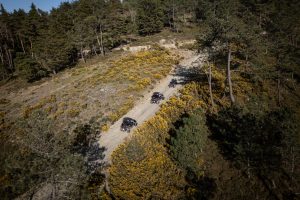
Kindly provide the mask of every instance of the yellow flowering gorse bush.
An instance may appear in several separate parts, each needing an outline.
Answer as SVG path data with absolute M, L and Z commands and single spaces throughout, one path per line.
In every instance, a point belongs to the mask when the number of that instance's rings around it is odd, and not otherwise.
M 48 114 L 50 118 L 66 123 L 71 120 L 74 121 L 82 120 L 86 122 L 88 117 L 94 117 L 99 121 L 105 118 L 104 124 L 109 126 L 116 121 L 123 115 L 127 113 L 134 105 L 134 100 L 130 96 L 138 97 L 142 96 L 143 91 L 168 74 L 174 64 L 178 62 L 177 58 L 164 49 L 153 49 L 151 50 L 138 52 L 134 54 L 128 54 L 115 60 L 108 60 L 95 66 L 75 68 L 73 69 L 71 75 L 73 79 L 67 91 L 59 90 L 53 95 L 47 96 L 40 100 L 35 105 L 27 105 L 23 110 L 23 116 L 28 118 L 34 110 L 43 110 Z M 79 102 L 76 104 L 73 102 Z
M 172 123 L 178 119 L 184 112 L 188 112 L 203 105 L 203 102 L 197 98 L 197 93 L 198 87 L 196 83 L 190 83 L 181 90 L 179 97 L 171 97 L 166 103 L 162 104 L 160 109 L 155 116 L 150 119 L 135 130 L 131 139 L 117 149 L 113 154 L 113 164 L 110 169 L 110 187 L 116 198 L 129 199 L 147 199 L 155 197 L 162 199 L 174 199 L 179 196 L 184 186 L 184 172 L 176 166 L 170 158 L 165 147 L 166 143 L 166 139 L 170 137 L 168 132 Z

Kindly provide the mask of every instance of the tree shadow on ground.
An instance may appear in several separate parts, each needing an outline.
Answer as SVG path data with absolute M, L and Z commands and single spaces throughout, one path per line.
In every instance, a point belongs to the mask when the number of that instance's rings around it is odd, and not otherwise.
M 241 108 L 233 107 L 221 111 L 208 117 L 208 121 L 207 123 L 212 133 L 209 138 L 217 143 L 220 154 L 227 160 L 229 161 L 248 178 L 248 180 L 254 184 L 259 181 L 263 185 L 273 199 L 285 199 L 289 196 L 292 197 L 296 195 L 295 191 L 297 190 L 295 185 L 297 185 L 290 174 L 289 175 L 284 167 L 285 157 L 290 153 L 286 151 L 292 143 L 292 133 L 293 131 L 290 124 L 291 113 L 283 109 L 266 113 L 262 115 L 260 115 L 253 113 L 244 113 Z
M 169 132 L 170 138 L 166 138 L 166 143 L 168 144 L 164 147 L 168 148 L 169 145 L 171 145 L 171 139 L 173 136 L 174 138 L 176 134 L 176 130 L 177 130 L 184 125 L 183 118 L 185 118 L 189 117 L 189 114 L 185 113 L 181 115 L 178 120 L 173 123 L 171 129 L 170 127 L 168 134 Z
M 282 159 L 281 156 L 280 151 L 283 147 L 283 143 L 284 135 L 279 123 L 280 121 L 280 117 L 278 113 L 271 113 L 264 116 L 260 116 L 250 113 L 243 114 L 241 109 L 237 108 L 231 108 L 222 111 L 217 115 L 212 115 L 208 117 L 208 126 L 210 127 L 212 134 L 210 138 L 218 143 L 220 153 L 227 159 L 233 162 L 238 166 L 242 168 L 246 165 L 251 167 L 253 171 L 260 170 L 275 170 L 280 168 Z
M 200 178 L 191 170 L 187 170 L 187 172 L 186 177 L 185 177 L 188 184 L 185 189 L 185 191 L 187 199 L 203 200 L 212 199 L 214 196 L 214 194 L 217 189 L 217 185 L 215 179 L 208 176 L 201 176 Z
M 177 66 L 174 71 L 173 75 L 178 77 L 178 84 L 184 85 L 185 84 L 192 82 L 198 82 L 202 83 L 203 82 L 207 82 L 207 75 L 201 71 L 199 67 L 191 67 L 187 68 L 187 67 L 181 65 L 177 65 Z

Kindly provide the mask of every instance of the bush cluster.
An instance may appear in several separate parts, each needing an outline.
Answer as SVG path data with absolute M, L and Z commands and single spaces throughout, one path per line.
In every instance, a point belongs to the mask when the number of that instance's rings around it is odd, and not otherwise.
M 115 197 L 127 199 L 145 199 L 149 198 L 172 199 L 180 196 L 184 186 L 184 173 L 171 159 L 165 147 L 167 144 L 166 140 L 170 137 L 168 132 L 173 122 L 177 120 L 179 116 L 186 112 L 189 112 L 203 105 L 203 102 L 197 98 L 197 93 L 198 87 L 196 83 L 190 83 L 183 88 L 180 92 L 181 95 L 177 97 L 172 97 L 170 100 L 163 104 L 157 114 L 138 128 L 133 134 L 131 140 L 120 146 L 113 154 L 113 164 L 110 169 L 110 187 Z

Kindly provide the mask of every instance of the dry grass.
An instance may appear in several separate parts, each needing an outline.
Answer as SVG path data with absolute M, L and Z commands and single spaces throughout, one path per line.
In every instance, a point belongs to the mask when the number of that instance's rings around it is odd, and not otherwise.
M 159 80 L 168 74 L 172 67 L 177 61 L 174 55 L 171 55 L 168 51 L 160 49 L 154 49 L 152 50 L 139 52 L 135 54 L 119 54 L 100 60 L 100 58 L 90 61 L 91 65 L 81 63 L 78 67 L 66 71 L 44 82 L 10 93 L 5 93 L 0 103 L 0 111 L 7 114 L 4 116 L 14 122 L 18 117 L 28 118 L 36 110 L 42 110 L 46 112 L 50 118 L 56 121 L 57 129 L 65 128 L 70 130 L 78 123 L 88 123 L 91 119 L 99 125 L 103 131 L 107 130 L 109 126 L 125 114 L 133 107 L 136 100 L 143 95 L 144 91 L 153 85 Z

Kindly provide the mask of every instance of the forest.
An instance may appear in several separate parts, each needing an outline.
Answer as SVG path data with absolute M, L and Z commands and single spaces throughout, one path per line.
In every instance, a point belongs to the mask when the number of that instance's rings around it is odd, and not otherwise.
M 300 186 L 300 84 L 300 1 L 296 0 L 78 0 L 64 3 L 46 13 L 32 4 L 28 13 L 21 9 L 9 13 L 1 3 L 0 12 L 0 95 L 0 199 L 204 199 L 298 199 Z M 129 138 L 112 153 L 112 164 L 102 163 L 106 149 L 99 141 L 116 122 L 129 111 L 152 89 L 171 73 L 182 79 L 177 93 L 161 104 L 156 114 L 138 126 Z M 181 71 L 172 70 L 173 66 L 179 66 L 186 53 L 206 55 L 204 61 L 197 60 L 196 65 Z M 151 49 L 130 54 L 120 48 L 130 44 L 151 45 Z M 158 38 L 174 40 L 175 50 L 159 46 Z M 188 39 L 196 42 L 180 47 L 179 43 Z
M 163 27 L 167 27 L 178 28 L 175 20 L 175 8 L 176 10 L 176 19 L 180 13 L 192 13 L 194 1 L 127 1 L 121 2 L 117 0 L 106 1 L 102 0 L 98 0 L 86 1 L 82 0 L 70 3 L 66 2 L 62 3 L 59 8 L 55 8 L 49 13 L 42 11 L 32 4 L 28 14 L 21 9 L 16 10 L 12 13 L 8 13 L 2 5 L 1 8 L 1 73 L 1 80 L 10 79 L 14 77 L 22 77 L 31 82 L 37 80 L 50 74 L 54 74 L 65 68 L 73 66 L 77 63 L 79 58 L 85 61 L 87 56 L 102 56 L 113 48 L 125 43 L 130 42 L 130 34 L 134 34 L 147 35 L 156 33 L 161 31 Z

